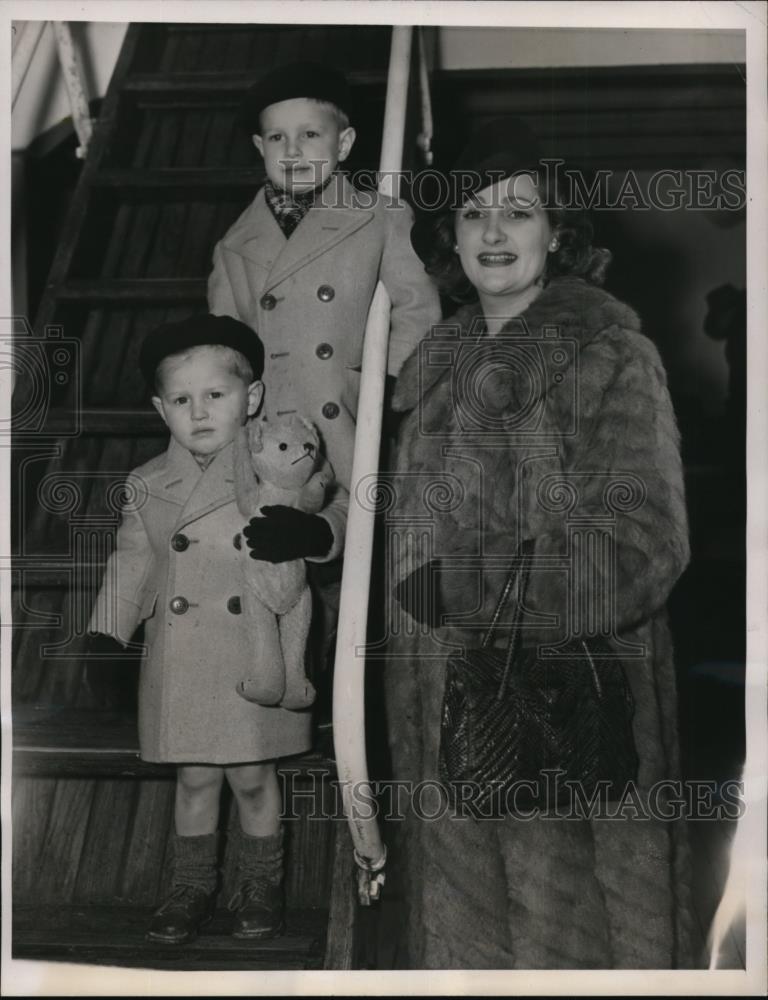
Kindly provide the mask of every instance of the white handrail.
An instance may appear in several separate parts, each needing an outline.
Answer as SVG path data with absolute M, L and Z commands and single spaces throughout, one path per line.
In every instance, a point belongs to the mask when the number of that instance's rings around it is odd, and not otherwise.
M 371 794 L 366 758 L 364 712 L 365 648 L 374 529 L 374 515 L 371 502 L 363 503 L 357 485 L 369 482 L 378 469 L 390 320 L 390 300 L 380 281 L 374 296 L 366 326 L 351 485 L 334 670 L 333 709 L 334 742 L 339 782 L 359 868 L 358 887 L 360 902 L 366 904 L 379 895 L 386 853 L 375 816 L 371 816 Z M 412 31 L 411 27 L 393 26 L 381 155 L 379 191 L 384 195 L 397 196 L 402 162 Z
M 434 128 L 429 80 L 429 73 L 424 42 L 424 29 L 418 29 L 419 78 L 421 105 L 422 128 L 417 138 L 417 143 L 422 152 L 426 166 L 431 166 L 433 162 L 433 153 L 431 147 L 434 132 Z
M 93 123 L 90 116 L 71 30 L 68 22 L 52 22 L 57 44 L 58 55 L 68 96 L 73 121 L 80 145 L 76 150 L 77 158 L 85 158 L 93 129 Z

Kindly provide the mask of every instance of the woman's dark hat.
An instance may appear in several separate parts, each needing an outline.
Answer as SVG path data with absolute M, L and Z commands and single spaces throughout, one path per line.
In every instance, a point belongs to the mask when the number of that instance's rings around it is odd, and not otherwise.
M 542 156 L 539 140 L 530 127 L 521 119 L 514 117 L 493 119 L 477 130 L 459 155 L 451 170 L 451 175 L 471 176 L 472 186 L 467 182 L 457 190 L 472 194 L 515 173 L 539 170 Z
M 450 203 L 440 207 L 438 214 L 461 207 L 468 197 L 505 178 L 520 173 L 541 170 L 542 153 L 538 139 L 533 131 L 522 119 L 515 117 L 504 117 L 489 121 L 475 131 L 455 161 L 449 172 L 448 190 Z M 434 234 L 433 229 L 436 212 L 418 217 L 411 231 L 411 243 L 418 256 L 424 261 L 433 249 Z
M 249 326 L 229 316 L 215 316 L 211 314 L 196 314 L 185 320 L 163 324 L 148 334 L 143 341 L 139 355 L 139 366 L 148 384 L 153 386 L 157 367 L 164 358 L 197 346 L 224 346 L 242 353 L 252 366 L 254 380 L 261 379 L 264 366 L 264 347 L 259 337 Z
M 313 62 L 298 62 L 282 66 L 261 78 L 248 90 L 240 108 L 239 120 L 249 134 L 259 134 L 261 129 L 259 116 L 266 107 L 289 99 L 304 98 L 332 103 L 342 112 L 349 114 L 351 106 L 350 92 L 344 75 L 333 67 Z

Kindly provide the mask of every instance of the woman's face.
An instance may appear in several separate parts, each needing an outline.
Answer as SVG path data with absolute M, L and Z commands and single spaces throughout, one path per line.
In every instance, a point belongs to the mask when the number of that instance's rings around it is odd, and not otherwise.
M 484 189 L 474 195 L 456 213 L 455 230 L 458 252 L 464 272 L 477 290 L 483 305 L 502 308 L 506 304 L 521 308 L 534 298 L 540 289 L 537 281 L 543 273 L 552 236 L 550 224 L 532 179 L 529 175 L 521 174 L 503 180 Z

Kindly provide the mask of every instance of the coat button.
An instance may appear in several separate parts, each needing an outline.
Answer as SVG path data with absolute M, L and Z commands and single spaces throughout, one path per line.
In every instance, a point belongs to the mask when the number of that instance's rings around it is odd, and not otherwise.
M 329 359 L 333 354 L 333 347 L 327 343 L 322 343 L 317 346 L 316 351 L 317 357 L 323 360 Z
M 325 403 L 322 408 L 322 414 L 327 419 L 333 419 L 337 417 L 340 411 L 338 405 L 333 402 Z
M 227 604 L 227 608 L 232 614 L 237 615 L 241 613 L 241 601 L 239 597 L 235 596 L 228 599 Z
M 233 538 L 233 545 L 237 550 L 241 550 L 242 546 L 242 538 L 241 533 L 237 533 Z
M 269 311 L 275 308 L 277 300 L 272 294 L 266 293 L 268 294 L 263 295 L 260 301 L 261 306 L 264 310 Z
M 190 543 L 188 537 L 181 533 L 178 533 L 173 536 L 171 540 L 171 545 L 174 550 L 178 552 L 183 552 L 188 548 Z
M 171 599 L 170 604 L 170 609 L 173 613 L 178 615 L 185 614 L 189 607 L 189 603 L 187 599 L 181 596 L 178 596 Z
M 333 287 L 329 285 L 321 285 L 317 291 L 318 298 L 323 302 L 330 302 L 335 296 L 335 291 Z

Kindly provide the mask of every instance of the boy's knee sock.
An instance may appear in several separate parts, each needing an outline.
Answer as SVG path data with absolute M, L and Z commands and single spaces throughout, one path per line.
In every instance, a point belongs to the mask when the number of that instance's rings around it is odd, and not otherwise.
M 172 879 L 172 886 L 186 885 L 195 887 L 211 893 L 216 889 L 218 874 L 218 853 L 219 837 L 218 833 L 196 836 L 181 836 L 174 833 L 172 841 L 173 846 Z
M 238 856 L 238 877 L 245 878 L 256 876 L 261 877 L 271 884 L 278 885 L 282 879 L 283 871 L 284 845 L 284 828 L 281 826 L 277 833 L 265 836 L 252 836 L 239 829 Z

